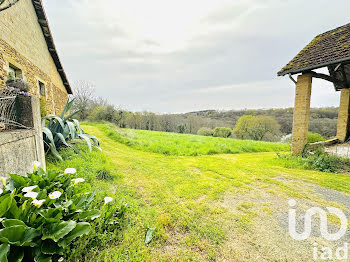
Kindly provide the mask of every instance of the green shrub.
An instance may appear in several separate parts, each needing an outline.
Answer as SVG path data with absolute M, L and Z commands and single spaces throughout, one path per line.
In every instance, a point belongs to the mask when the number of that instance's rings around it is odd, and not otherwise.
M 315 133 L 309 132 L 307 138 L 307 142 L 310 143 L 314 143 L 322 141 L 325 141 L 326 140 L 323 136 L 318 133 Z
M 233 131 L 229 128 L 223 127 L 216 127 L 213 131 L 213 136 L 216 137 L 220 137 L 227 138 L 231 136 L 232 132 Z
M 320 147 L 315 150 L 316 151 L 304 153 L 304 157 L 308 166 L 312 169 L 313 169 L 324 172 L 330 172 L 334 173 L 335 172 L 343 166 L 344 160 L 338 156 L 332 155 L 326 152 Z
M 100 169 L 102 170 L 98 170 L 97 177 L 97 179 L 101 180 L 110 181 L 114 180 L 114 178 L 107 169 Z
M 40 110 L 41 116 L 42 118 L 46 116 L 47 115 L 46 104 L 46 99 L 43 97 L 41 97 L 40 100 Z
M 280 127 L 279 123 L 273 118 L 268 116 L 262 116 L 245 115 L 238 119 L 235 127 L 233 131 L 236 138 L 240 139 L 244 139 L 262 141 L 271 141 L 275 142 L 279 141 L 281 136 Z
M 320 147 L 313 151 L 305 151 L 302 156 L 291 156 L 290 154 L 286 155 L 278 155 L 278 160 L 282 163 L 284 167 L 291 168 L 301 168 L 333 173 L 340 172 L 345 172 L 349 171 L 350 159 L 344 158 L 330 154 L 324 151 L 322 147 Z
M 113 204 L 107 203 L 113 199 L 109 197 L 105 197 L 105 205 L 101 208 L 101 214 L 98 218 L 91 222 L 91 229 L 88 235 L 84 235 L 75 242 L 70 249 L 65 251 L 65 257 L 70 261 L 79 261 L 93 249 L 105 247 L 112 242 L 116 242 L 119 236 L 118 234 L 121 230 L 124 219 L 125 213 L 128 207 L 128 204 L 121 204 L 117 208 L 115 201 Z
M 204 127 L 203 127 L 199 129 L 197 133 L 197 135 L 206 136 L 213 136 L 214 131 L 212 129 Z
M 75 142 L 79 140 L 87 143 L 90 151 L 92 150 L 92 146 L 94 146 L 101 150 L 98 139 L 94 136 L 89 134 L 84 133 L 80 126 L 79 121 L 72 117 L 80 111 L 76 111 L 67 116 L 66 115 L 69 111 L 73 104 L 74 100 L 70 100 L 72 101 L 68 101 L 63 111 L 60 116 L 53 115 L 49 115 L 43 118 L 42 123 L 43 136 L 45 147 L 46 152 L 51 152 L 54 156 L 60 160 L 62 160 L 62 158 L 58 151 L 61 147 L 69 147 L 73 149 L 76 153 L 80 153 L 76 146 L 68 142 Z
M 78 184 L 85 181 L 80 178 L 73 179 L 76 170 L 71 168 L 65 170 L 64 174 L 52 171 L 46 172 L 36 164 L 34 172 L 24 177 L 19 175 L 11 174 L 11 178 L 1 191 L 0 204 L 1 229 L 0 230 L 0 261 L 56 261 L 69 250 L 76 239 L 90 232 L 91 228 L 91 222 L 101 216 L 100 211 L 94 208 L 100 206 L 94 203 L 95 193 L 85 193 Z M 104 215 L 105 220 L 103 230 L 107 230 L 109 223 L 113 222 L 113 215 L 108 214 L 108 216 Z
M 89 120 L 92 121 L 105 121 L 114 122 L 116 118 L 116 114 L 118 113 L 112 105 L 107 105 L 103 106 L 97 106 L 91 113 L 89 117 Z

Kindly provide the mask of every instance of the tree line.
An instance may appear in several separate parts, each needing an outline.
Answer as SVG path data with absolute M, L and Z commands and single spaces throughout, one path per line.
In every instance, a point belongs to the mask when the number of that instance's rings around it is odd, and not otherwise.
M 109 121 L 121 128 L 127 128 L 170 132 L 196 134 L 219 136 L 215 134 L 215 128 L 227 128 L 226 131 L 216 129 L 216 134 L 222 132 L 227 136 L 227 129 L 231 130 L 231 136 L 243 139 L 248 139 L 274 141 L 278 141 L 281 137 L 292 133 L 293 113 L 293 108 L 277 109 L 237 110 L 223 111 L 211 110 L 192 112 L 181 114 L 157 114 L 150 112 L 131 112 L 115 106 L 109 103 L 105 99 L 95 96 L 94 87 L 87 82 L 79 81 L 74 84 L 74 108 L 80 110 L 78 116 L 79 120 L 86 121 Z M 338 109 L 334 107 L 327 108 L 311 108 L 309 130 L 314 133 L 318 133 L 327 138 L 335 136 L 337 123 Z

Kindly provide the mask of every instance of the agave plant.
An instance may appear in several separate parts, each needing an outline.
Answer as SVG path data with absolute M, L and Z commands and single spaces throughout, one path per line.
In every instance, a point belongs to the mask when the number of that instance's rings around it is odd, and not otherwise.
M 54 115 L 48 115 L 42 119 L 42 126 L 43 136 L 45 147 L 45 151 L 48 152 L 50 151 L 57 159 L 63 160 L 58 151 L 61 147 L 68 147 L 73 149 L 76 153 L 80 153 L 74 143 L 79 142 L 85 142 L 88 146 L 88 147 L 91 152 L 93 146 L 101 150 L 98 139 L 95 136 L 85 133 L 82 129 L 78 120 L 72 118 L 80 111 L 78 110 L 69 114 L 68 113 L 72 106 L 74 101 L 74 99 L 70 101 L 68 100 L 63 111 L 60 116 Z

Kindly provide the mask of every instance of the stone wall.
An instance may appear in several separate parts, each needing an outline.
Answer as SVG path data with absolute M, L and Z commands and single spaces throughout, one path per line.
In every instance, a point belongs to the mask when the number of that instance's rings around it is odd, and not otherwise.
M 18 130 L 12 131 L 0 132 L 0 176 L 7 177 L 9 173 L 13 173 L 22 175 L 33 171 L 33 161 L 40 161 L 45 169 L 45 156 L 43 143 L 41 126 L 40 107 L 39 99 L 33 97 L 31 98 L 26 97 L 17 101 L 21 104 L 17 107 L 24 111 L 20 120 L 23 124 L 30 124 L 32 128 L 28 129 Z
M 31 93 L 36 97 L 40 97 L 38 85 L 38 80 L 44 83 L 46 87 L 46 110 L 50 113 L 57 113 L 62 110 L 68 97 L 65 87 L 59 74 L 49 51 L 39 23 L 31 0 L 21 0 L 15 5 L 7 10 L 0 13 L 0 87 L 4 87 L 10 63 L 23 71 L 23 76 L 29 84 Z

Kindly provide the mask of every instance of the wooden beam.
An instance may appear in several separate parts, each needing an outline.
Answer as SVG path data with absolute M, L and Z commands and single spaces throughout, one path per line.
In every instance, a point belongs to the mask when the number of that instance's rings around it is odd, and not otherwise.
M 319 78 L 333 83 L 336 85 L 341 86 L 343 88 L 347 88 L 344 86 L 344 82 L 336 78 L 329 75 L 323 74 L 321 73 L 317 73 L 313 71 L 311 71 L 306 73 L 312 74 L 310 75 L 315 78 Z
M 349 88 L 349 86 L 346 74 L 344 64 L 341 68 L 341 70 L 343 77 L 344 84 L 345 88 Z

